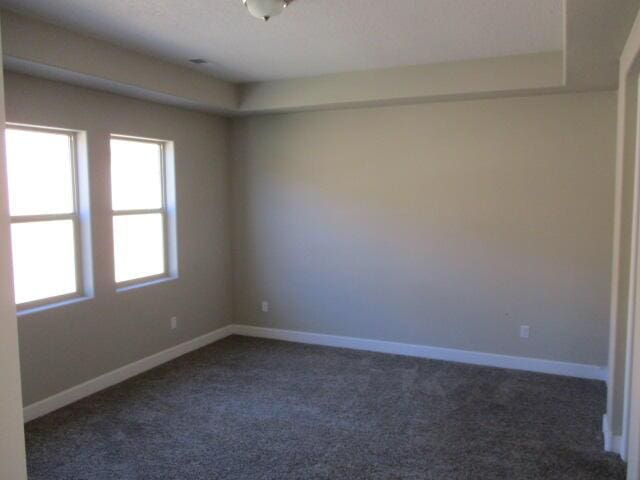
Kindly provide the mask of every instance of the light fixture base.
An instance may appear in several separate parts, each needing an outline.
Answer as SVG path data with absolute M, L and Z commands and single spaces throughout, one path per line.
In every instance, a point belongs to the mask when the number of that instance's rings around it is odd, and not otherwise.
M 242 0 L 243 4 L 253 16 L 266 22 L 270 20 L 270 18 L 279 14 L 291 3 L 291 0 Z

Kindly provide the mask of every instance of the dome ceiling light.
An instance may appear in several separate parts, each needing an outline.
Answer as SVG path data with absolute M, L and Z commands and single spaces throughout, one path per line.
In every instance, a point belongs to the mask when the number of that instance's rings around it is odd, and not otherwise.
M 291 0 L 242 0 L 243 3 L 254 17 L 267 21 L 273 16 L 280 14 L 287 6 Z

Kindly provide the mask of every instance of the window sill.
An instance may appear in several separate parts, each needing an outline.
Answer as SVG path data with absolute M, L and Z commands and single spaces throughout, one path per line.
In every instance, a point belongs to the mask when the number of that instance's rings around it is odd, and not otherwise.
M 123 293 L 129 291 L 152 286 L 171 282 L 175 281 L 179 278 L 176 276 L 169 276 L 165 277 L 148 280 L 141 279 L 140 283 L 136 283 L 123 286 L 116 288 L 116 293 Z
M 93 299 L 95 297 L 89 296 L 81 296 L 73 298 L 48 304 L 38 306 L 34 307 L 30 307 L 22 310 L 17 310 L 16 314 L 19 317 L 37 313 L 45 311 L 69 306 L 76 304 L 85 302 Z

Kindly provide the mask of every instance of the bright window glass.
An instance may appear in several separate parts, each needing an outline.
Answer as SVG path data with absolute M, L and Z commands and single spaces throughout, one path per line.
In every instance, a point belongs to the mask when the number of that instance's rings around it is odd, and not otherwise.
M 64 133 L 51 133 L 39 131 L 14 129 L 9 128 L 6 132 L 7 163 L 9 180 L 9 195 L 10 215 L 15 216 L 73 213 L 74 209 L 73 160 L 70 136 Z
M 167 273 L 167 256 L 166 233 L 167 217 L 164 189 L 164 144 L 159 142 L 118 137 L 111 137 L 111 178 L 114 244 L 114 266 L 116 283 L 121 285 L 161 276 Z
M 79 221 L 76 208 L 75 134 L 71 132 L 19 126 L 9 126 L 6 130 L 6 146 L 9 202 L 14 279 L 15 301 L 21 308 L 44 304 L 79 294 L 81 280 L 79 276 Z
M 161 208 L 163 203 L 162 186 L 162 148 L 159 143 L 128 140 L 113 138 L 111 142 L 111 170 L 112 192 L 112 207 L 114 211 L 131 210 L 156 209 Z
M 72 220 L 17 223 L 11 225 L 15 297 L 17 304 L 25 303 L 47 298 L 71 294 L 77 292 L 74 224 Z
M 164 235 L 163 218 L 161 213 L 133 215 L 122 215 L 114 216 L 113 221 L 115 260 L 115 278 L 118 283 L 159 275 L 165 273 Z

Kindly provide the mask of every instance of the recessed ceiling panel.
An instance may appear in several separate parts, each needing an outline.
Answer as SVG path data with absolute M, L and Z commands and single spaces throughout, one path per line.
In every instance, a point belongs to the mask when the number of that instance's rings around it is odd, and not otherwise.
M 562 0 L 296 0 L 279 16 L 265 23 L 251 16 L 239 0 L 114 0 L 106 1 L 84 0 L 0 0 L 0 6 L 72 29 L 138 51 L 235 81 L 253 81 L 308 76 L 331 73 L 455 61 L 557 50 L 562 50 L 563 39 Z M 209 62 L 195 67 L 188 59 L 204 59 Z

